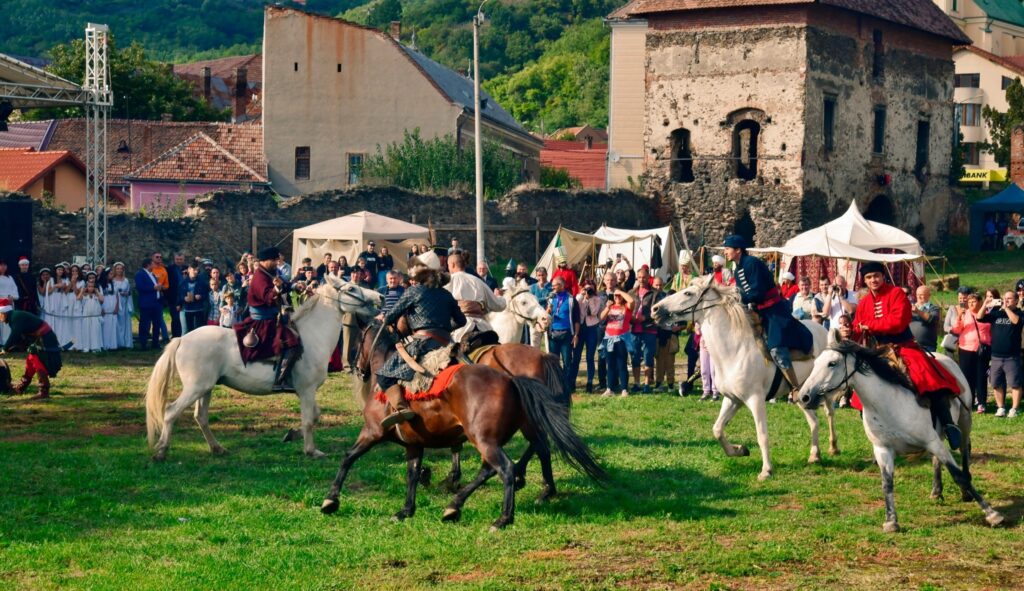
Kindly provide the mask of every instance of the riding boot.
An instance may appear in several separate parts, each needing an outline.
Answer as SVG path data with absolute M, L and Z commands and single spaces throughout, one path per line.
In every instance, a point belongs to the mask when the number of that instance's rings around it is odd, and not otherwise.
M 799 381 L 794 369 L 791 367 L 782 369 L 783 374 L 786 381 L 790 387 L 790 392 L 787 400 L 792 404 L 798 400 L 799 385 Z
M 302 350 L 298 347 L 290 347 L 283 352 L 274 384 L 272 388 L 273 392 L 296 392 L 291 383 L 291 372 L 297 359 L 299 358 Z
M 39 387 L 39 391 L 37 395 L 32 398 L 37 399 L 48 399 L 50 396 L 50 383 L 47 375 L 43 373 L 38 373 Z
M 950 406 L 952 402 L 949 397 L 949 392 L 945 390 L 941 390 L 936 392 L 928 392 L 927 394 L 931 402 L 930 406 L 933 419 L 937 421 L 942 426 L 951 449 L 956 450 L 960 448 L 961 442 L 961 432 L 957 425 L 953 422 Z
M 22 395 L 31 383 L 32 377 L 26 374 L 17 385 L 14 386 L 12 390 L 14 394 Z
M 406 422 L 411 420 L 417 416 L 415 412 L 410 409 L 408 401 L 404 398 L 402 386 L 396 384 L 391 386 L 385 391 L 385 395 L 393 411 L 381 421 L 382 428 L 388 429 L 397 424 Z

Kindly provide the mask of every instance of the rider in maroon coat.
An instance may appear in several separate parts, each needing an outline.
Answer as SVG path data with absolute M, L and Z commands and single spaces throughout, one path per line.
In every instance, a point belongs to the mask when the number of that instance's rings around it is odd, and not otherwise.
M 288 286 L 276 273 L 277 261 L 280 253 L 277 248 L 269 247 L 258 252 L 259 262 L 252 276 L 247 293 L 247 302 L 249 309 L 249 318 L 234 326 L 244 364 L 281 355 L 281 359 L 278 369 L 273 390 L 281 392 L 294 391 L 290 383 L 290 374 L 295 362 L 301 354 L 301 348 L 297 334 L 287 326 L 287 315 L 281 313 L 282 304 L 287 305 Z M 251 331 L 255 336 L 257 342 L 244 343 Z

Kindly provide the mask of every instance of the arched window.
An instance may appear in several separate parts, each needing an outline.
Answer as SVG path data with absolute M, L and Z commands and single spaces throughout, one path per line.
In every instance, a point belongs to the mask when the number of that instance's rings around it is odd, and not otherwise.
M 736 164 L 735 173 L 737 178 L 745 180 L 752 180 L 757 177 L 758 167 L 758 140 L 761 126 L 756 120 L 744 119 L 735 125 L 733 135 L 733 157 Z
M 895 225 L 896 221 L 896 216 L 894 204 L 888 196 L 883 194 L 875 197 L 870 203 L 864 214 L 865 219 L 889 225 Z
M 742 216 L 734 222 L 733 233 L 734 233 L 744 237 L 752 244 L 756 233 L 756 226 L 750 215 L 749 210 L 744 212 Z
M 690 132 L 686 129 L 681 128 L 674 130 L 671 134 L 671 164 L 670 168 L 671 180 L 675 182 L 688 183 L 694 181 L 693 168 L 693 161 L 690 143 Z

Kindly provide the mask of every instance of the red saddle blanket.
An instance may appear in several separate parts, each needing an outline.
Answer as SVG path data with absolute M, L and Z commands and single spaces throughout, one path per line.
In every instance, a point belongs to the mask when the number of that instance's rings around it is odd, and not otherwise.
M 418 392 L 414 392 L 404 391 L 404 398 L 408 401 L 426 400 L 439 398 L 450 385 L 458 371 L 465 367 L 465 364 L 459 363 L 447 367 L 438 374 L 433 380 L 431 385 L 426 391 Z M 383 391 L 378 391 L 374 399 L 383 404 L 387 404 L 387 399 Z

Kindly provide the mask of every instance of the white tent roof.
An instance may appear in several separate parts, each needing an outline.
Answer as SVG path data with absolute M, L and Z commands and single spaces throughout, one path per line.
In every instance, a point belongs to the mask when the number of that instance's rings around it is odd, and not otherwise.
M 324 254 L 330 252 L 336 260 L 341 255 L 346 257 L 350 266 L 355 264 L 357 256 L 366 249 L 366 241 L 376 241 L 378 250 L 387 245 L 398 270 L 405 270 L 406 256 L 413 244 L 430 244 L 430 229 L 400 220 L 365 211 L 352 214 L 296 229 L 293 234 L 292 265 L 296 270 L 301 264 L 302 257 L 311 257 L 314 266 L 320 263 Z
M 547 267 L 551 271 L 555 266 L 559 240 L 570 266 L 578 265 L 592 252 L 596 254 L 596 264 L 600 265 L 609 258 L 614 259 L 616 254 L 623 254 L 631 263 L 634 268 L 650 263 L 655 236 L 660 237 L 663 263 L 658 273 L 664 278 L 676 271 L 678 254 L 670 226 L 645 230 L 630 230 L 613 228 L 603 225 L 593 235 L 560 228 L 536 264 Z

